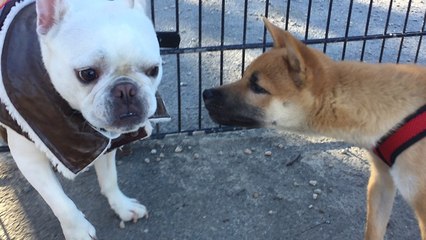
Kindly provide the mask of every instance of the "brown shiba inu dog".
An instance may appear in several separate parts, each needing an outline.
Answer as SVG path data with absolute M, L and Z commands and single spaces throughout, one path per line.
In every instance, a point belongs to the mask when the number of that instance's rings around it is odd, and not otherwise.
M 383 239 L 397 189 L 410 204 L 414 210 L 418 220 L 423 240 L 426 239 L 426 68 L 414 65 L 390 64 L 369 64 L 357 62 L 334 61 L 319 51 L 308 47 L 296 39 L 289 33 L 275 26 L 265 19 L 265 24 L 274 41 L 274 47 L 257 58 L 246 70 L 241 80 L 221 87 L 205 90 L 203 94 L 205 105 L 212 119 L 221 124 L 254 127 L 266 127 L 303 133 L 321 135 L 338 138 L 368 149 L 371 153 L 371 174 L 368 186 L 368 200 L 365 239 Z

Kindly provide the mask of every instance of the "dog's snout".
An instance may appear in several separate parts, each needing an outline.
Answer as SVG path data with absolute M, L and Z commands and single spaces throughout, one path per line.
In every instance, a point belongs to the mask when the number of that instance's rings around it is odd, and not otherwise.
M 108 100 L 110 109 L 111 118 L 115 127 L 130 127 L 141 123 L 146 117 L 146 100 L 140 96 L 142 92 L 135 83 L 127 81 L 123 81 L 115 84 L 111 89 L 110 96 L 112 99 Z
M 125 82 L 127 83 L 120 83 L 114 86 L 112 90 L 112 95 L 117 98 L 123 101 L 127 102 L 137 95 L 137 88 L 135 84 Z
M 221 92 L 218 90 L 214 88 L 210 88 L 212 89 L 207 89 L 203 91 L 203 99 L 205 100 L 209 100 L 216 97 L 221 95 Z

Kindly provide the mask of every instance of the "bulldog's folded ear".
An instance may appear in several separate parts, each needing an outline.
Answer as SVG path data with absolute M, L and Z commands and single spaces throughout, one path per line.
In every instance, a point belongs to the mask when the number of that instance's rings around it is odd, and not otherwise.
M 66 7 L 63 0 L 36 0 L 37 22 L 37 32 L 42 35 L 47 34 L 52 28 L 56 24 L 60 23 L 66 11 Z

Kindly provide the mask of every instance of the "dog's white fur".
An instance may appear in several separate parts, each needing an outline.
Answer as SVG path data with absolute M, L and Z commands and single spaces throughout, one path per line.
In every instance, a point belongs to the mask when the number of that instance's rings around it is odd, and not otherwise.
M 81 111 L 86 120 L 96 127 L 107 129 L 109 133 L 122 133 L 123 129 L 117 129 L 111 126 L 109 119 L 110 115 L 106 106 L 111 93 L 107 90 L 116 80 L 124 75 L 137 80 L 133 82 L 138 84 L 147 100 L 149 108 L 147 115 L 153 115 L 156 108 L 156 102 L 155 93 L 161 78 L 161 70 L 157 77 L 153 79 L 145 75 L 144 71 L 153 66 L 161 66 L 161 60 L 158 43 L 155 38 L 148 41 L 146 36 L 155 36 L 155 32 L 147 15 L 140 13 L 146 11 L 142 8 L 146 3 L 140 4 L 145 1 L 138 1 L 134 4 L 130 4 L 128 0 L 115 1 L 93 0 L 89 1 L 81 0 L 65 1 L 57 1 L 58 5 L 53 16 L 60 16 L 65 14 L 66 21 L 61 21 L 60 17 L 51 20 L 57 25 L 48 30 L 49 20 L 40 20 L 48 26 L 39 25 L 39 29 L 42 53 L 45 65 L 56 89 L 61 95 L 73 108 Z M 77 84 L 73 81 L 62 81 L 65 75 L 70 79 L 74 78 L 76 69 L 82 69 L 94 65 L 101 69 L 102 75 L 98 83 L 93 88 L 82 84 Z M 131 132 L 137 130 L 141 125 L 125 131 Z M 108 14 L 92 14 L 94 10 Z M 103 41 L 99 42 L 96 38 L 87 40 L 95 36 Z M 134 5 L 132 10 L 125 4 Z M 131 27 L 127 26 L 129 22 L 133 23 Z M 80 27 L 90 24 L 90 27 Z M 111 35 L 111 30 L 116 31 Z M 38 8 L 38 12 L 44 12 Z M 140 29 L 139 33 L 134 31 Z
M 155 31 L 150 20 L 147 16 L 147 0 L 117 0 L 113 1 L 99 0 L 36 0 L 38 23 L 37 28 L 44 63 L 54 86 L 60 95 L 75 109 L 81 111 L 86 120 L 94 127 L 107 130 L 104 134 L 109 137 L 115 137 L 122 133 L 134 131 L 145 125 L 149 135 L 151 128 L 147 118 L 138 125 L 127 127 L 115 127 L 110 124 L 108 104 L 111 86 L 121 77 L 129 78 L 140 89 L 139 93 L 147 103 L 146 116 L 150 116 L 155 112 L 156 106 L 155 93 L 162 77 L 161 59 Z M 48 204 L 60 222 L 66 240 L 83 240 L 96 238 L 96 233 L 94 228 L 63 191 L 50 165 L 49 159 L 68 178 L 74 178 L 74 174 L 64 167 L 42 143 L 38 137 L 13 107 L 5 92 L 4 86 L 0 83 L 0 94 L 12 116 L 35 143 L 32 142 L 7 127 L 8 143 L 13 157 L 22 173 Z M 106 196 L 111 207 L 123 221 L 136 220 L 147 215 L 146 208 L 134 199 L 129 198 L 122 193 L 117 184 L 117 176 L 115 164 L 115 151 L 99 156 L 94 163 L 101 191 Z M 101 76 L 95 84 L 88 85 L 80 83 L 76 78 L 75 70 L 96 65 L 101 71 Z M 145 71 L 153 66 L 159 66 L 159 74 L 154 78 L 146 75 Z M 29 0 L 18 4 L 11 12 L 16 12 L 33 1 Z M 8 18 L 5 23 L 6 27 L 12 20 Z M 0 40 L 4 40 L 4 31 L 0 36 Z

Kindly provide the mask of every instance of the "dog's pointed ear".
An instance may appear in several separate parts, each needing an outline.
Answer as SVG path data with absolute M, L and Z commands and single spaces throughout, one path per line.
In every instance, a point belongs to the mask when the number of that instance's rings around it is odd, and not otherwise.
M 282 48 L 286 46 L 286 33 L 284 30 L 273 24 L 266 18 L 264 16 L 263 21 L 265 26 L 268 31 L 271 35 L 274 43 L 274 47 L 277 48 Z
M 126 1 L 128 4 L 130 8 L 134 8 L 135 6 L 135 0 L 126 0 Z
M 61 20 L 66 11 L 66 7 L 63 0 L 36 0 L 37 22 L 37 32 L 42 35 L 46 34 L 51 30 L 54 25 L 58 24 Z
M 134 8 L 143 9 L 144 11 L 148 11 L 148 6 L 150 5 L 148 1 L 150 0 L 126 0 L 126 1 L 130 7 L 130 8 Z
M 290 73 L 293 77 L 293 81 L 294 81 L 297 87 L 302 87 L 306 79 L 306 67 L 304 58 L 309 54 L 308 48 L 301 42 L 294 37 L 288 32 L 271 23 L 267 18 L 263 18 L 264 24 L 268 31 L 271 35 L 274 42 L 274 48 L 279 48 L 286 49 L 287 54 L 283 57 L 285 62 L 287 62 L 289 67 Z
M 135 8 L 140 9 L 145 12 L 149 17 L 150 15 L 151 7 L 150 0 L 126 0 L 126 1 L 130 7 L 131 8 Z

